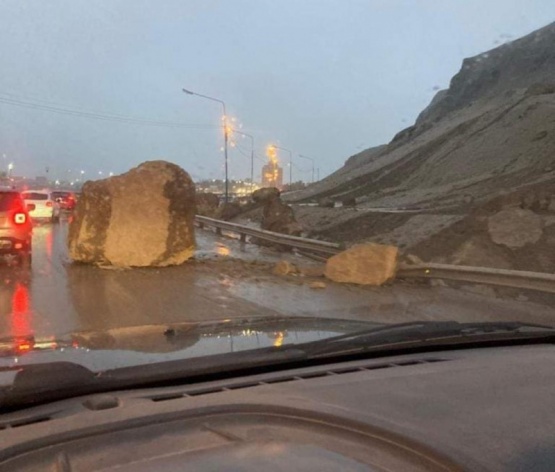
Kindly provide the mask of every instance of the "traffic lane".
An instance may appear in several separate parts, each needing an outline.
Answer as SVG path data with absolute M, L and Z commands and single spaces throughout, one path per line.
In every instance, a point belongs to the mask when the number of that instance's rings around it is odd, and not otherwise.
M 42 338 L 55 337 L 72 331 L 99 330 L 122 327 L 259 316 L 299 315 L 354 319 L 393 323 L 420 320 L 492 321 L 509 320 L 553 324 L 555 313 L 553 308 L 528 302 L 493 298 L 489 296 L 441 287 L 399 283 L 379 289 L 327 283 L 326 289 L 311 289 L 309 283 L 315 279 L 296 277 L 278 277 L 271 273 L 272 264 L 281 258 L 308 263 L 292 254 L 282 254 L 235 240 L 219 238 L 211 232 L 197 231 L 198 253 L 196 259 L 177 267 L 124 270 L 106 269 L 72 263 L 67 254 L 67 221 L 56 224 L 43 224 L 35 228 L 33 238 L 33 264 L 31 270 L 0 265 L 0 337 L 35 335 Z
M 38 223 L 33 230 L 33 262 L 30 269 L 0 264 L 0 337 L 21 336 L 32 334 L 43 337 L 54 336 L 77 330 L 97 330 L 137 325 L 212 320 L 224 318 L 267 315 L 278 315 L 277 311 L 259 306 L 233 296 L 226 290 L 230 280 L 221 277 L 218 267 L 202 263 L 238 256 L 248 260 L 278 258 L 269 251 L 248 247 L 238 241 L 221 241 L 213 233 L 197 233 L 198 259 L 177 267 L 124 270 L 106 269 L 70 262 L 67 251 L 68 219 L 64 219 L 58 224 Z

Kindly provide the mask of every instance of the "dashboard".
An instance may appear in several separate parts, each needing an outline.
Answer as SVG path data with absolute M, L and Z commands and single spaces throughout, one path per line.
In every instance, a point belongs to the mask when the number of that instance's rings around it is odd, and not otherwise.
M 555 471 L 555 348 L 550 344 L 528 346 L 483 348 L 386 357 L 329 364 L 195 384 L 123 391 L 80 397 L 0 415 L 0 471 L 184 471 L 188 470 L 277 471 L 516 471 Z

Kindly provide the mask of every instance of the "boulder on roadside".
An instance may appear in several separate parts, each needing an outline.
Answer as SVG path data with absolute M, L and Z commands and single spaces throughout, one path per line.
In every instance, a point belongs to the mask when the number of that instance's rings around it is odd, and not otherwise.
M 394 246 L 383 245 L 371 243 L 356 245 L 328 259 L 325 270 L 325 276 L 332 281 L 344 283 L 351 283 L 363 285 L 382 285 L 395 277 L 399 253 L 398 248 Z
M 272 187 L 264 187 L 266 188 L 261 188 L 253 192 L 251 196 L 252 201 L 259 204 L 268 202 L 272 200 L 276 199 L 280 197 L 280 192 L 278 188 Z
M 146 162 L 124 174 L 106 179 L 86 182 L 76 207 L 74 217 L 70 224 L 68 239 L 69 255 L 74 261 L 109 266 L 126 267 L 167 266 L 181 264 L 193 256 L 195 247 L 194 229 L 195 203 L 195 191 L 194 184 L 187 172 L 176 165 L 165 161 Z
M 277 262 L 272 271 L 274 275 L 278 275 L 283 276 L 297 273 L 297 269 L 295 265 L 290 262 L 285 260 L 280 260 L 282 261 Z
M 219 214 L 219 218 L 225 221 L 231 220 L 241 214 L 242 210 L 241 205 L 237 202 L 228 202 L 223 205 L 220 209 Z
M 202 216 L 213 217 L 218 216 L 219 204 L 220 203 L 218 195 L 213 193 L 205 192 L 197 192 L 196 195 L 196 204 L 197 214 Z
M 275 198 L 275 199 L 267 201 L 263 209 L 263 216 L 261 224 L 262 229 L 283 234 L 300 236 L 302 231 L 301 227 L 297 222 L 294 213 L 293 208 L 285 203 L 279 198 Z
M 342 199 L 342 207 L 347 208 L 355 208 L 356 206 L 356 198 L 352 197 L 347 197 Z
M 335 204 L 335 202 L 330 198 L 326 198 L 323 198 L 318 201 L 318 206 L 324 208 L 334 208 Z

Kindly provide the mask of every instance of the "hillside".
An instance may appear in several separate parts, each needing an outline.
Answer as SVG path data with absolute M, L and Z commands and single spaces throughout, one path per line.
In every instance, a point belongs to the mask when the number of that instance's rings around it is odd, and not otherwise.
M 290 201 L 302 202 L 315 201 L 327 197 L 338 201 L 355 198 L 360 207 L 405 207 L 430 208 L 465 205 L 470 201 L 483 202 L 519 187 L 555 178 L 555 22 L 525 37 L 464 61 L 460 70 L 452 79 L 449 89 L 438 92 L 432 102 L 419 116 L 414 125 L 398 133 L 389 144 L 369 149 L 349 158 L 343 167 L 323 180 L 289 197 Z
M 297 217 L 308 236 L 350 243 L 369 241 L 398 245 L 404 253 L 416 255 L 425 260 L 461 264 L 555 272 L 555 121 L 555 23 L 518 40 L 464 61 L 460 70 L 452 79 L 448 89 L 440 91 L 412 126 L 398 133 L 389 144 L 368 149 L 348 159 L 343 167 L 325 179 L 300 192 L 285 195 L 284 199 L 294 204 Z M 335 209 L 329 207 L 329 199 L 336 201 Z M 322 206 L 302 206 L 312 202 Z

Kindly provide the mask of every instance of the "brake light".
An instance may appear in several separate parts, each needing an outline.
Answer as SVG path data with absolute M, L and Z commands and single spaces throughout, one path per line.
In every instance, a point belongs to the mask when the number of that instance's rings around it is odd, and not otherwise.
M 46 203 L 46 207 L 51 207 L 53 206 L 53 202 L 51 201 L 47 201 Z
M 19 212 L 14 214 L 14 222 L 17 224 L 25 224 L 27 220 L 27 215 L 24 213 Z
M 24 342 L 18 342 L 16 346 L 16 351 L 18 351 L 20 353 L 29 352 L 33 347 L 31 343 L 27 341 L 22 341 Z

